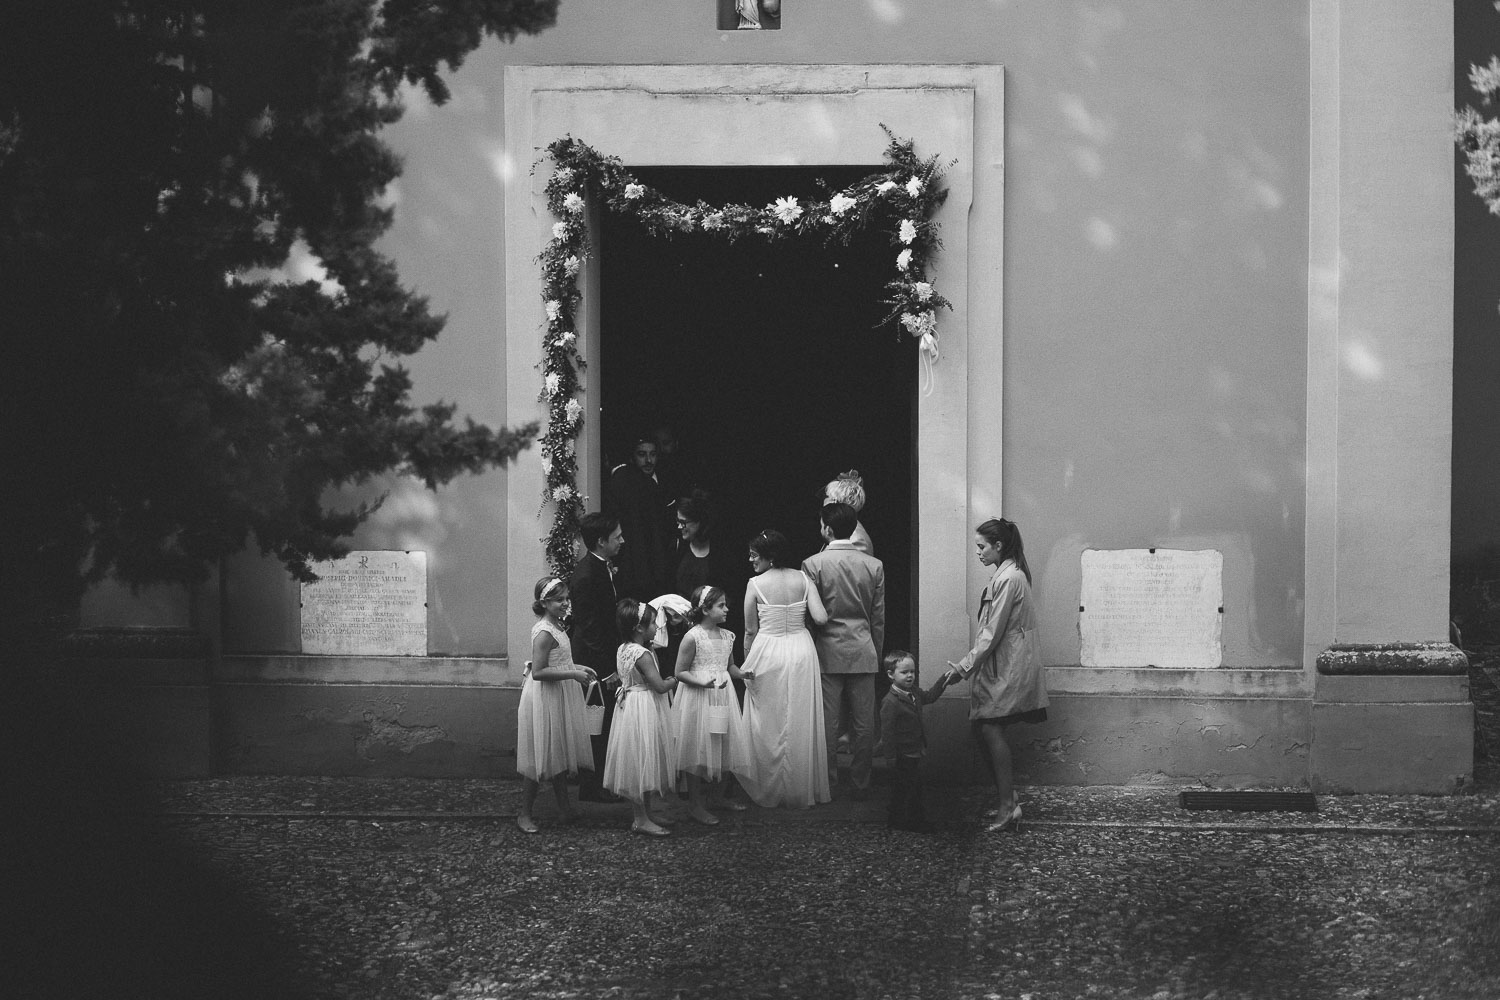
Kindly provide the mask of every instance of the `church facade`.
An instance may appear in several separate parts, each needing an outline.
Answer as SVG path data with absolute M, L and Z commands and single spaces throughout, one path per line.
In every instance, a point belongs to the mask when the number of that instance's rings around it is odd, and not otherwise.
M 517 425 L 546 418 L 540 363 L 548 320 L 538 261 L 558 220 L 548 210 L 546 145 L 568 135 L 636 169 L 880 168 L 888 130 L 945 165 L 932 281 L 946 299 L 931 367 L 908 338 L 911 420 L 907 555 L 909 638 L 928 681 L 968 649 L 985 570 L 972 557 L 974 526 L 995 514 L 1020 525 L 1033 571 L 1052 709 L 1046 724 L 1012 730 L 1021 781 L 1302 788 L 1324 791 L 1455 792 L 1471 776 L 1473 719 L 1463 655 L 1447 641 L 1453 296 L 1452 4 L 1435 0 L 1059 3 L 782 3 L 761 29 L 733 28 L 722 4 L 647 0 L 627 12 L 565 2 L 553 30 L 509 45 L 487 44 L 452 76 L 453 102 L 430 108 L 417 96 L 386 138 L 405 159 L 386 251 L 450 323 L 438 342 L 413 360 L 417 398 L 449 399 L 480 421 Z M 413 647 L 309 642 L 308 621 L 327 602 L 254 554 L 228 561 L 209 588 L 133 595 L 102 587 L 86 600 L 84 625 L 101 630 L 89 657 L 137 663 L 133 738 L 156 769 L 173 774 L 277 773 L 506 776 L 514 773 L 515 711 L 550 517 L 536 448 L 507 470 L 457 481 L 435 494 L 398 479 L 370 487 L 388 498 L 353 544 L 421 567 Z M 952 780 L 977 779 L 962 685 L 930 709 L 931 768 Z M 582 377 L 578 491 L 600 498 L 609 450 L 601 431 L 609 367 L 590 364 Z M 586 361 L 603 357 L 613 306 L 601 292 L 610 246 L 599 239 L 581 268 L 577 342 Z M 1099 615 L 1109 601 L 1148 601 L 1161 623 Z M 1141 571 L 1171 554 L 1200 575 L 1188 577 Z M 830 454 L 825 479 L 848 465 Z

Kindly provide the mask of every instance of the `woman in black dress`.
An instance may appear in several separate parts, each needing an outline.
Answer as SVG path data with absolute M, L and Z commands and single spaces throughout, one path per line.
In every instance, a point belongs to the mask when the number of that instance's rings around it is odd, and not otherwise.
M 724 590 L 729 603 L 730 615 L 724 626 L 735 634 L 735 661 L 739 662 L 743 655 L 743 614 L 742 605 L 747 574 L 743 565 L 743 553 L 735 550 L 724 541 L 715 537 L 717 523 L 715 503 L 706 491 L 695 489 L 690 495 L 679 498 L 676 504 L 676 521 L 679 537 L 673 592 L 688 598 L 699 586 L 712 585 Z

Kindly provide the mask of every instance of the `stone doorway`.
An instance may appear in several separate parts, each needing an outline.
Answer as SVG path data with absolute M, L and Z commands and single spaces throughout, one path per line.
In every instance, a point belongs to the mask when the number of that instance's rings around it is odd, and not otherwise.
M 974 509 L 997 510 L 1000 500 L 1003 193 L 1003 70 L 997 66 L 709 66 L 512 66 L 506 70 L 505 130 L 516 169 L 506 191 L 506 285 L 505 384 L 507 420 L 521 423 L 541 417 L 536 370 L 544 324 L 536 259 L 553 226 L 545 202 L 546 167 L 526 173 L 535 152 L 562 135 L 572 135 L 636 170 L 646 168 L 833 167 L 880 163 L 887 138 L 880 125 L 915 141 L 919 155 L 937 154 L 952 162 L 944 179 L 950 195 L 938 214 L 944 247 L 935 263 L 938 283 L 955 308 L 941 317 L 942 353 L 931 394 L 915 394 L 912 444 L 911 578 L 918 582 L 912 601 L 911 645 L 926 658 L 958 656 L 967 640 L 971 600 L 983 581 L 954 570 L 969 550 Z M 528 452 L 507 475 L 506 642 L 511 653 L 526 647 L 532 585 L 544 569 L 538 508 L 542 481 L 539 456 Z M 605 446 L 599 416 L 604 403 L 602 273 L 597 252 L 580 277 L 584 300 L 578 331 L 587 368 L 583 396 L 585 431 L 578 444 L 581 488 L 588 497 L 601 497 Z M 985 460 L 977 471 L 970 459 L 971 427 L 984 433 Z M 913 385 L 920 379 L 917 353 L 904 345 Z M 982 406 L 971 408 L 971 384 L 982 387 Z M 598 235 L 602 221 L 592 213 L 588 223 Z

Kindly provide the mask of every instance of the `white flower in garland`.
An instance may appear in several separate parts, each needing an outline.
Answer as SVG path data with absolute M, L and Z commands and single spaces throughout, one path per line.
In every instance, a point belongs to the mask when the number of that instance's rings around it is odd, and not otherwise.
M 585 204 L 583 198 L 576 192 L 570 192 L 565 197 L 563 203 L 565 210 L 573 214 L 578 214 L 582 213 Z
M 577 398 L 570 398 L 567 402 L 565 409 L 566 420 L 570 424 L 574 424 L 582 417 L 582 405 Z
M 565 503 L 572 499 L 576 494 L 575 488 L 569 484 L 564 484 L 556 487 L 552 493 L 554 500 L 559 503 Z
M 566 221 L 555 222 L 552 228 L 553 238 L 557 240 L 567 240 L 569 236 L 570 228 Z
M 900 322 L 913 337 L 922 337 L 935 333 L 936 327 L 936 319 L 934 314 L 930 309 L 917 314 L 906 312 L 901 314 Z
M 901 243 L 906 244 L 912 243 L 918 233 L 915 225 L 911 220 L 907 219 L 902 221 L 899 232 L 899 238 Z
M 565 274 L 569 277 L 577 276 L 581 268 L 581 261 L 579 257 L 575 255 L 569 255 L 563 263 L 563 267 Z
M 930 300 L 932 293 L 933 287 L 930 282 L 922 281 L 914 283 L 913 287 L 916 295 L 919 301 L 925 302 Z
M 878 193 L 884 194 L 892 190 L 897 186 L 895 181 L 890 180 L 886 180 L 877 185 L 876 189 Z
M 555 171 L 554 176 L 560 185 L 565 187 L 570 184 L 576 174 L 573 169 L 569 167 L 562 167 Z
M 702 228 L 706 231 L 714 231 L 723 228 L 725 224 L 723 211 L 716 211 L 705 214 L 702 223 Z
M 560 301 L 555 300 L 547 300 L 545 304 L 545 309 L 548 323 L 557 321 L 560 315 L 561 305 Z
M 562 331 L 558 337 L 558 343 L 562 348 L 567 348 L 572 346 L 576 339 L 574 332 L 570 331 Z
M 643 197 L 645 193 L 645 187 L 638 183 L 629 183 L 625 186 L 624 195 L 627 200 L 637 200 Z
M 904 249 L 897 255 L 897 265 L 900 270 L 905 271 L 909 268 L 912 259 L 913 253 L 911 249 Z
M 921 192 L 924 185 L 919 177 L 914 176 L 910 178 L 905 187 L 908 195 L 914 198 L 918 196 Z
M 804 213 L 796 198 L 791 196 L 777 199 L 769 208 L 782 224 L 791 224 Z
M 856 199 L 840 193 L 834 195 L 830 200 L 830 209 L 834 215 L 841 216 L 851 208 L 858 204 Z
M 549 399 L 557 395 L 560 387 L 560 375 L 556 372 L 548 372 L 544 379 L 544 390 L 545 396 Z

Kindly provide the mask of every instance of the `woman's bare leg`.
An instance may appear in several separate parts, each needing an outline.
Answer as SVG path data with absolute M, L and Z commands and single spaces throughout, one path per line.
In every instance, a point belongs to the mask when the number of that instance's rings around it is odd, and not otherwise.
M 976 722 L 975 734 L 983 750 L 983 754 L 991 772 L 997 792 L 999 814 L 1002 819 L 1010 815 L 1017 805 L 1014 787 L 1012 755 L 1001 724 L 990 722 Z

